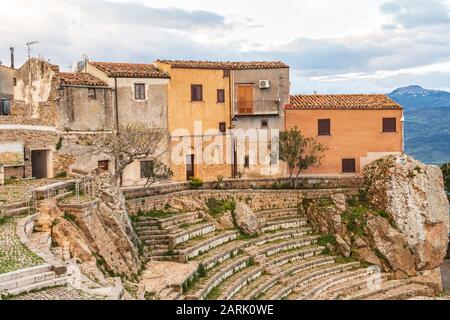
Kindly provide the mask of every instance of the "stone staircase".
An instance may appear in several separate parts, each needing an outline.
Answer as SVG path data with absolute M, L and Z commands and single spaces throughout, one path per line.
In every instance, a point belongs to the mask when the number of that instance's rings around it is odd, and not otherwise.
M 184 299 L 188 300 L 209 299 L 234 300 L 275 300 L 280 299 L 295 300 L 372 299 L 405 299 L 417 296 L 434 296 L 434 292 L 430 287 L 405 280 L 389 280 L 389 274 L 379 274 L 380 286 L 368 287 L 368 280 L 373 274 L 373 269 L 363 267 L 357 262 L 322 254 L 324 247 L 317 245 L 318 235 L 313 235 L 306 218 L 298 214 L 297 209 L 271 209 L 257 213 L 263 232 L 255 238 L 242 235 L 236 230 L 217 231 L 213 225 L 202 220 L 197 213 L 185 213 L 162 219 L 141 217 L 134 225 L 138 234 L 150 250 L 150 259 L 155 260 L 170 260 L 183 263 L 194 260 L 199 265 L 197 272 L 188 277 L 180 288 L 168 287 L 159 294 L 161 299 Z
M 16 295 L 32 291 L 55 286 L 65 285 L 67 282 L 66 274 L 59 275 L 53 270 L 51 265 L 45 264 L 40 266 L 24 269 L 2 274 L 0 274 L 0 291 L 4 292 L 10 295 Z

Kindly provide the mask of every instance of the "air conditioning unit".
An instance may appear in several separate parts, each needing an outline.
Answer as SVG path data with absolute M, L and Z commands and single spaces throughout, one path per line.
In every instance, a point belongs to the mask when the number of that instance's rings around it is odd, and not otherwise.
M 270 88 L 270 81 L 268 80 L 260 80 L 259 83 L 259 88 L 262 89 L 266 89 Z

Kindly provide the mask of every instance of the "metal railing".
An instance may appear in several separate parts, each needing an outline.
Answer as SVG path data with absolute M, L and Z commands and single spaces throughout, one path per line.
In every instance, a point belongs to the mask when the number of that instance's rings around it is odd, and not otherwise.
M 261 99 L 251 101 L 253 102 L 236 100 L 235 103 L 235 114 L 239 115 L 266 114 L 279 114 L 279 109 L 280 103 L 278 99 Z M 252 112 L 240 112 L 240 109 L 245 109 L 249 103 L 252 105 Z
M 76 203 L 80 205 L 80 195 L 84 195 L 91 196 L 93 193 L 93 177 L 89 176 L 84 176 L 75 180 L 75 189 Z
M 27 208 L 28 206 L 28 214 L 31 214 L 37 211 L 37 202 L 36 193 L 35 188 L 23 181 L 22 182 L 26 189 L 24 192 L 24 198 L 26 205 Z

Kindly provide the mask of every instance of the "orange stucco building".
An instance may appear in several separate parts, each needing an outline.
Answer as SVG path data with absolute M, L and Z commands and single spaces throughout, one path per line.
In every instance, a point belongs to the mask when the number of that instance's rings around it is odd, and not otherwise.
M 403 152 L 403 108 L 385 95 L 298 95 L 291 97 L 291 104 L 285 109 L 286 129 L 288 130 L 296 126 L 305 136 L 316 138 L 318 142 L 324 144 L 329 148 L 326 152 L 319 167 L 306 169 L 302 174 L 309 175 L 351 174 L 361 174 L 365 165 L 379 158 L 392 154 L 398 154 Z

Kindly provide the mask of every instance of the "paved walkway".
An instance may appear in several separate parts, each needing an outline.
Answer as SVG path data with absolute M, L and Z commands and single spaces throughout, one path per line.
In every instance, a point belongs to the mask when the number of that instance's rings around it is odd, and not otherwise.
M 65 287 L 56 287 L 58 288 L 43 289 L 45 290 L 25 294 L 10 298 L 12 300 L 103 300 L 106 298 L 103 296 L 93 295 L 82 291 Z
M 16 233 L 16 224 L 19 219 L 18 217 L 0 218 L 0 273 L 5 273 L 17 270 L 19 269 L 32 267 L 43 263 L 42 259 L 28 249 L 25 245 L 21 243 Z

